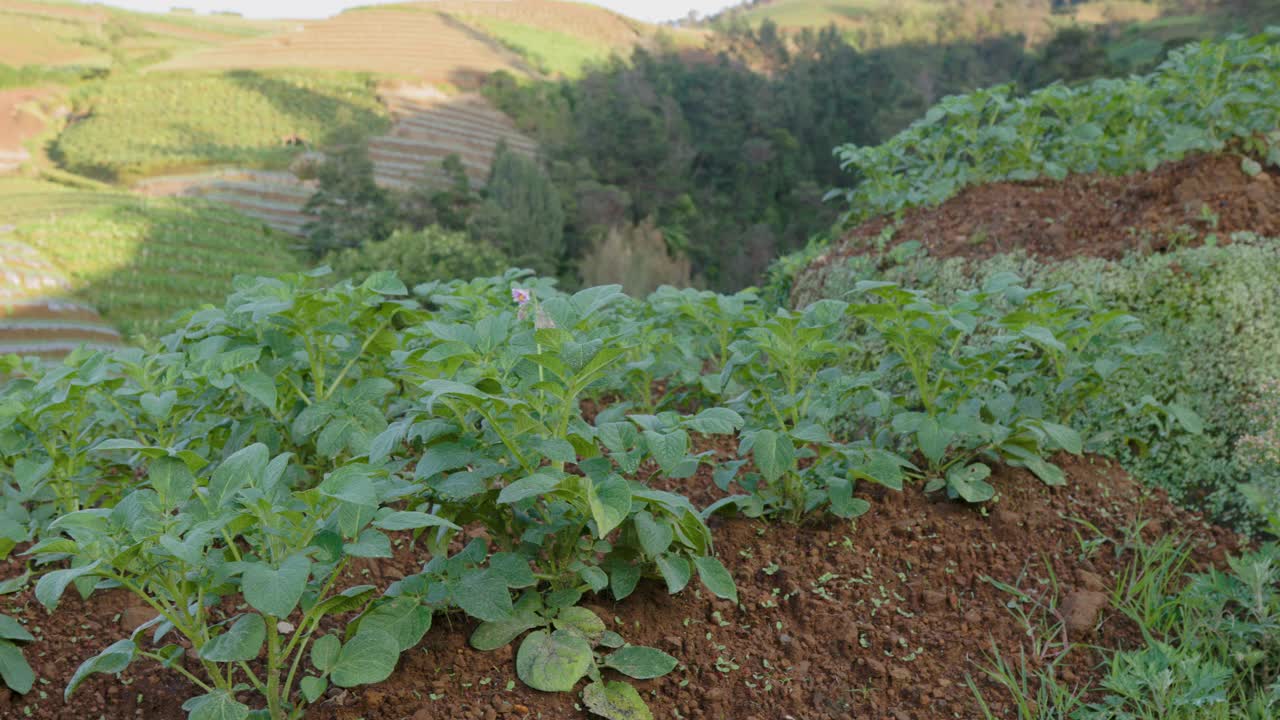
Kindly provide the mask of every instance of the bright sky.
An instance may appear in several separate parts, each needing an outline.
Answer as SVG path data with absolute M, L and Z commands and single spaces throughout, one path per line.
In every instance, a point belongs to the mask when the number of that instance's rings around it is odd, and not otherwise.
M 217 10 L 238 11 L 247 17 L 262 18 L 313 18 L 330 16 L 348 7 L 375 4 L 380 0 L 124 0 L 105 0 L 105 4 L 150 12 L 165 12 L 175 6 L 194 9 L 201 13 Z M 675 19 L 685 16 L 692 9 L 702 14 L 711 13 L 735 3 L 730 0 L 582 0 L 606 7 L 635 18 L 652 22 Z

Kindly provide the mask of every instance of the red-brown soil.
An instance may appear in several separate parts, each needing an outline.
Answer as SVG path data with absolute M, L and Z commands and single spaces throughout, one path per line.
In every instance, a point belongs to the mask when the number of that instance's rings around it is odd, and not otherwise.
M 742 603 L 737 607 L 696 589 L 696 581 L 682 594 L 670 597 L 660 583 L 649 581 L 621 604 L 602 596 L 586 602 L 630 642 L 658 646 L 682 663 L 672 675 L 638 684 L 656 716 L 712 720 L 772 720 L 776 718 L 911 718 L 922 720 L 975 716 L 975 705 L 964 680 L 971 674 L 994 702 L 997 717 L 1010 710 L 979 669 L 993 645 L 1009 657 L 1028 644 L 1028 635 L 1005 607 L 1011 597 L 992 582 L 1012 584 L 1044 602 L 1110 586 L 1131 556 L 1121 547 L 1127 530 L 1146 521 L 1145 537 L 1171 532 L 1196 542 L 1195 563 L 1218 563 L 1238 546 L 1234 536 L 1172 506 L 1160 492 L 1146 490 L 1102 458 L 1061 458 L 1071 482 L 1064 488 L 1048 488 L 1023 470 L 999 469 L 994 478 L 1000 499 L 984 507 L 968 507 L 926 495 L 915 485 L 900 493 L 864 485 L 872 510 L 854 523 L 829 522 L 801 527 L 739 519 L 713 519 L 718 554 L 736 578 Z M 466 646 L 473 622 L 461 616 L 439 617 L 421 646 L 402 655 L 397 672 L 385 683 L 343 691 L 333 689 L 306 716 L 322 720 L 436 720 L 516 718 L 585 719 L 575 697 L 534 692 L 516 682 L 512 649 L 480 654 Z M 20 698 L 0 689 L 0 717 L 179 719 L 181 700 L 195 693 L 179 676 L 141 662 L 124 674 L 126 684 L 96 675 L 65 705 L 61 691 L 78 663 L 127 633 L 140 617 L 133 600 L 118 592 L 101 593 L 85 603 L 72 590 L 52 617 L 35 602 L 29 589 L 2 599 L 0 610 L 24 620 L 40 640 L 26 651 L 42 680 L 30 695 Z M 1111 648 L 1133 646 L 1137 634 L 1116 611 L 1107 608 L 1094 628 L 1066 639 Z M 394 559 L 361 569 L 362 582 L 389 581 L 415 569 L 421 558 L 405 544 Z M 1081 647 L 1069 655 L 1068 683 L 1097 679 L 1097 654 Z M 700 506 L 721 494 L 703 473 L 688 481 L 653 483 L 685 491 Z M 731 441 L 702 447 L 728 455 Z M 1112 542 L 1083 546 L 1098 537 L 1085 520 Z M 1055 594 L 1047 567 L 1062 585 Z
M 48 90 L 27 89 L 0 91 L 0 156 L 23 152 L 23 143 L 43 130 L 44 123 L 38 116 L 27 111 L 21 107 L 30 102 L 35 101 L 49 94 Z
M 1044 179 L 1022 182 L 1004 182 L 970 187 L 936 207 L 907 210 L 891 242 L 919 241 L 934 257 L 984 258 L 1018 249 L 1043 258 L 1062 258 L 1080 255 L 1116 258 L 1130 251 L 1161 252 L 1179 244 L 1198 244 L 1210 234 L 1216 234 L 1220 242 L 1228 242 L 1231 232 L 1248 231 L 1265 236 L 1280 236 L 1280 171 L 1270 167 L 1252 178 L 1242 170 L 1240 155 L 1199 155 L 1130 176 L 1072 175 L 1061 181 Z M 865 252 L 891 220 L 879 217 L 851 230 L 827 256 L 827 262 Z

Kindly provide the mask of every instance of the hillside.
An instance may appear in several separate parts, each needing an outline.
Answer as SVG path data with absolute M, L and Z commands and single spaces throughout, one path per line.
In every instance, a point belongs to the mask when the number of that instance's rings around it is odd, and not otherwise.
M 277 31 L 284 25 L 273 21 L 258 21 L 226 16 L 197 16 L 178 13 L 160 14 L 137 13 L 101 5 L 41 0 L 0 0 L 0 65 L 71 65 L 104 67 L 124 63 L 154 63 L 178 52 Z
M 1003 35 L 1020 35 L 1033 45 L 1049 40 L 1057 30 L 1068 27 L 1109 28 L 1124 31 L 1124 42 L 1160 43 L 1221 34 L 1234 30 L 1255 32 L 1280 17 L 1280 9 L 1266 0 L 1202 0 L 1187 2 L 1124 0 L 1094 0 L 1060 3 L 1047 0 L 1013 3 L 979 0 L 975 2 L 953 2 L 946 0 L 768 0 L 735 6 L 702 22 L 706 26 L 724 28 L 740 25 L 756 27 L 768 20 L 783 30 L 815 29 L 832 25 L 854 45 L 865 50 L 917 43 L 934 44 L 971 41 Z
M 277 273 L 298 267 L 288 236 L 272 232 L 258 220 L 200 199 L 141 199 L 123 190 L 81 189 L 19 177 L 0 177 L 0 352 L 60 357 L 85 342 L 92 346 L 118 346 L 135 333 L 155 334 L 178 311 L 218 299 L 230 290 L 232 278 L 244 272 Z
M 456 86 L 471 86 L 489 73 L 503 69 L 518 74 L 576 74 L 583 62 L 606 59 L 613 53 L 627 55 L 634 46 L 651 43 L 657 29 L 595 6 L 551 0 L 519 0 L 501 3 L 461 0 L 369 7 L 352 10 L 322 21 L 295 23 L 281 33 L 226 44 L 190 53 L 156 65 L 153 70 L 301 68 L 366 71 Z

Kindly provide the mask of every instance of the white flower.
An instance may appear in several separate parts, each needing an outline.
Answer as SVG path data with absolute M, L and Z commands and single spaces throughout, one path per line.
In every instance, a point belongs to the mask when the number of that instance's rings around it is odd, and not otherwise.
M 279 621 L 276 626 L 279 633 L 286 635 L 293 633 L 296 629 L 294 625 L 286 621 Z

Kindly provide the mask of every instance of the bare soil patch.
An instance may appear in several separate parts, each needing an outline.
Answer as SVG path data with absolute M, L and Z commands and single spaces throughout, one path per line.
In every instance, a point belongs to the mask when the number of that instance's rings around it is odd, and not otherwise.
M 938 206 L 907 211 L 892 238 L 892 244 L 918 240 L 934 257 L 984 258 L 1018 249 L 1044 258 L 1065 258 L 1082 255 L 1117 259 L 1129 251 L 1162 252 L 1180 244 L 1199 244 L 1212 234 L 1225 243 L 1232 232 L 1245 231 L 1280 237 L 1280 175 L 1271 167 L 1252 177 L 1243 171 L 1240 155 L 1198 155 L 1145 172 L 1122 176 L 1098 175 L 1072 175 L 1061 181 L 1046 179 L 1022 182 L 1004 182 L 970 187 Z M 867 251 L 892 219 L 879 217 L 849 231 L 825 260 L 825 264 Z
M 18 89 L 15 90 L 0 91 L 0 164 L 5 158 L 25 154 L 24 142 L 37 135 L 43 130 L 44 122 L 39 116 L 25 109 L 24 106 L 49 95 L 51 91 L 40 89 Z

